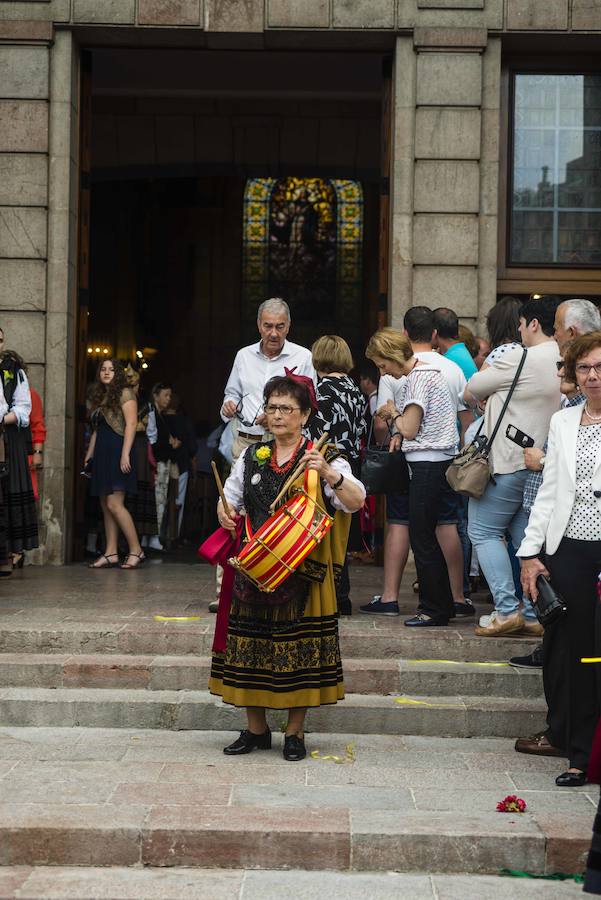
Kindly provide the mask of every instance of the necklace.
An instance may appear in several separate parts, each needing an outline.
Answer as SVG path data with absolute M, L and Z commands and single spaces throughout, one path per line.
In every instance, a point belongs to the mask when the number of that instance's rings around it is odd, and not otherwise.
M 585 413 L 590 420 L 594 422 L 601 422 L 601 416 L 595 416 L 590 413 L 588 409 L 588 403 L 589 402 L 585 403 L 584 409 Z
M 278 465 L 275 458 L 276 456 L 275 449 L 270 459 L 269 464 L 272 469 L 276 474 L 281 475 L 286 474 L 292 467 L 297 454 L 303 440 L 303 436 L 302 433 L 293 451 L 289 460 L 281 466 Z

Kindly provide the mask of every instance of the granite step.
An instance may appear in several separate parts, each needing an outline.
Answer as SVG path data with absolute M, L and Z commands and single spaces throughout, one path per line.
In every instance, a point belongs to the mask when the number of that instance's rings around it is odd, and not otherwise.
M 197 622 L 155 622 L 152 617 L 144 616 L 137 619 L 98 621 L 90 614 L 83 620 L 75 620 L 71 615 L 58 622 L 49 619 L 36 621 L 32 614 L 17 615 L 0 617 L 0 653 L 66 654 L 96 654 L 153 656 L 210 656 L 215 617 Z M 368 616 L 340 622 L 341 651 L 344 658 L 409 659 L 447 659 L 455 661 L 505 661 L 512 656 L 529 653 L 540 641 L 520 635 L 503 638 L 478 638 L 470 626 L 412 630 L 404 627 L 401 619 L 374 620 Z
M 548 814 L 526 816 L 463 811 L 437 812 L 347 807 L 286 805 L 234 806 L 202 803 L 202 789 L 197 788 L 198 800 L 192 805 L 159 802 L 90 804 L 0 804 L 0 865 L 195 867 L 200 868 L 248 868 L 356 871 L 441 872 L 497 873 L 504 867 L 541 874 L 556 871 L 560 859 L 562 872 L 581 871 L 591 833 L 592 814 L 571 815 L 569 826 L 560 831 L 558 817 Z
M 0 895 L 7 900 L 79 900 L 83 898 L 111 898 L 115 900 L 262 900 L 278 900 L 287 895 L 308 899 L 326 896 L 332 900 L 458 900 L 546 900 L 571 900 L 582 895 L 582 887 L 571 881 L 560 883 L 518 880 L 493 875 L 378 873 L 289 870 L 157 868 L 122 867 L 8 866 L 0 869 Z
M 245 719 L 243 711 L 224 704 L 206 691 L 181 691 L 93 688 L 55 688 L 8 687 L 0 689 L 0 723 L 9 726 L 30 726 L 136 728 L 186 730 L 236 730 L 242 727 Z M 544 700 L 505 697 L 392 695 L 348 694 L 343 703 L 310 710 L 306 724 L 313 731 L 335 731 L 348 734 L 407 734 L 461 737 L 484 736 L 513 736 L 533 733 L 544 728 L 546 711 Z M 269 715 L 272 726 L 277 731 L 286 713 L 275 711 Z
M 211 662 L 209 657 L 177 656 L 149 656 L 97 654 L 20 654 L 0 653 L 0 687 L 99 688 L 166 690 L 197 690 L 206 687 Z M 525 698 L 542 697 L 542 676 L 540 670 L 515 669 L 503 662 L 480 663 L 428 660 L 363 659 L 349 658 L 344 661 L 345 686 L 349 693 L 374 694 L 400 693 L 443 696 L 474 695 Z

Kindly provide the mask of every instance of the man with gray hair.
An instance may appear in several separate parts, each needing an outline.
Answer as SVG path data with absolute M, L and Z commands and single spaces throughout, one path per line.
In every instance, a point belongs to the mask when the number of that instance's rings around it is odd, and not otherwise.
M 285 369 L 294 370 L 295 374 L 308 376 L 317 381 L 310 350 L 287 340 L 287 336 L 291 325 L 290 311 L 287 303 L 281 298 L 270 298 L 259 306 L 257 319 L 260 341 L 238 350 L 226 387 L 220 415 L 225 422 L 232 421 L 234 436 L 232 454 L 234 463 L 248 446 L 263 439 L 265 420 L 262 408 L 264 386 L 273 376 L 284 376 Z
M 589 300 L 583 299 L 570 299 L 561 303 L 556 310 L 554 336 L 562 355 L 573 340 L 578 337 L 591 332 L 601 330 L 601 315 L 596 305 Z

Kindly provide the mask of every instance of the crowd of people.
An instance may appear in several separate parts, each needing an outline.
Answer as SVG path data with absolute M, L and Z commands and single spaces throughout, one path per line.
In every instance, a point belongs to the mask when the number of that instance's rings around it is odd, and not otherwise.
M 580 658 L 600 656 L 598 593 L 601 568 L 601 316 L 592 301 L 548 296 L 523 302 L 506 296 L 489 312 L 486 336 L 475 337 L 449 308 L 409 308 L 401 329 L 382 328 L 370 338 L 356 384 L 351 375 L 353 360 L 347 344 L 339 335 L 322 336 L 309 350 L 289 341 L 290 311 L 281 298 L 264 302 L 258 312 L 259 342 L 238 351 L 220 412 L 232 433 L 234 469 L 224 488 L 228 511 L 220 501 L 217 518 L 226 529 L 235 529 L 237 513 L 247 513 L 246 541 L 269 516 L 270 502 L 297 461 L 303 461 L 320 475 L 324 505 L 349 521 L 335 524 L 347 552 L 329 558 L 339 615 L 352 614 L 347 562 L 352 536 L 351 519 L 370 504 L 361 483 L 361 451 L 369 439 L 402 451 L 410 473 L 408 492 L 387 494 L 382 592 L 358 607 L 362 615 L 399 616 L 399 585 L 411 550 L 415 559 L 417 608 L 403 623 L 410 628 L 443 627 L 458 619 L 473 620 L 477 635 L 491 639 L 509 634 L 542 637 L 542 648 L 511 660 L 512 666 L 542 667 L 549 713 L 546 732 L 516 741 L 517 752 L 569 757 L 570 768 L 556 779 L 559 786 L 584 784 L 601 698 L 600 667 L 581 665 Z M 248 582 L 237 572 L 230 616 L 236 638 L 214 656 L 211 689 L 226 701 L 248 709 L 248 727 L 226 753 L 244 753 L 271 745 L 264 717 L 265 707 L 291 709 L 286 734 L 290 760 L 304 756 L 302 723 L 306 707 L 334 702 L 343 695 L 337 628 L 330 599 L 307 603 L 308 580 L 295 577 L 295 595 L 275 599 L 257 589 L 250 599 Z M 490 477 L 481 495 L 468 497 L 450 489 L 448 468 L 465 445 L 483 446 L 493 434 L 488 450 Z M 566 615 L 544 628 L 536 615 L 537 576 L 548 577 L 565 602 Z M 477 619 L 470 592 L 480 578 L 487 585 L 493 610 Z M 328 451 L 318 462 L 313 444 L 326 432 Z M 263 449 L 268 465 L 256 454 Z

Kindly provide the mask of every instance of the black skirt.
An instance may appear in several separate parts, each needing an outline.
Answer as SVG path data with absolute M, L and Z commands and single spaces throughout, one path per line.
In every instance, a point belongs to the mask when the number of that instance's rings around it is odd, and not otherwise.
M 148 454 L 148 440 L 145 433 L 138 432 L 135 438 L 133 452 L 136 461 L 137 483 L 137 491 L 136 495 L 127 493 L 125 504 L 131 515 L 139 536 L 153 536 L 158 534 L 157 514 L 153 473 Z
M 121 471 L 120 464 L 124 438 L 115 432 L 106 422 L 103 417 L 100 417 L 96 435 L 96 441 L 92 466 L 92 475 L 90 491 L 92 496 L 106 496 L 116 492 L 122 492 L 135 495 L 137 491 L 136 461 L 133 449 L 130 453 L 131 470 L 128 474 Z
M 39 547 L 37 513 L 30 472 L 27 451 L 27 432 L 16 425 L 8 425 L 5 430 L 8 467 L 9 471 L 8 476 L 3 482 L 2 487 L 6 503 L 6 534 L 9 552 L 19 553 Z

